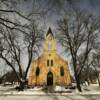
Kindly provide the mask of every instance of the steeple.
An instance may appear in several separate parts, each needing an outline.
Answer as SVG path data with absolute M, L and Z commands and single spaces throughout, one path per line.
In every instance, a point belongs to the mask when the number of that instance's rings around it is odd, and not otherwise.
M 52 51 L 56 50 L 56 40 L 54 36 L 50 27 L 49 28 L 45 36 L 46 36 L 45 39 L 44 46 L 44 50 L 48 51 Z
M 47 32 L 46 37 L 50 34 L 53 36 L 54 36 L 52 32 L 51 28 L 50 26 Z

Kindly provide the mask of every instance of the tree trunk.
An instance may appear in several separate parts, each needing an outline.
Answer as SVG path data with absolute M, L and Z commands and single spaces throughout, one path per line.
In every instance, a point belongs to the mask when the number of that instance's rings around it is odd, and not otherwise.
M 29 70 L 30 66 L 29 64 L 28 67 L 27 66 L 25 73 L 24 78 L 26 81 L 27 74 Z
M 76 65 L 77 67 L 76 60 L 74 58 L 73 60 L 74 72 L 74 74 L 76 81 L 77 88 L 79 92 L 83 92 L 82 91 L 80 84 L 80 78 L 77 74 Z
M 82 91 L 80 84 L 80 80 L 75 71 L 75 76 L 77 88 L 79 92 L 83 92 Z
M 80 81 L 77 77 L 76 81 L 77 79 L 77 87 L 79 91 L 79 92 L 83 92 L 82 91 L 80 84 Z
M 19 90 L 22 91 L 24 90 L 24 83 L 25 82 L 21 81 L 20 82 Z
M 26 81 L 27 74 L 29 70 L 32 60 L 32 49 L 31 47 L 31 51 L 28 51 L 29 57 L 29 59 L 27 67 L 25 73 L 24 78 Z

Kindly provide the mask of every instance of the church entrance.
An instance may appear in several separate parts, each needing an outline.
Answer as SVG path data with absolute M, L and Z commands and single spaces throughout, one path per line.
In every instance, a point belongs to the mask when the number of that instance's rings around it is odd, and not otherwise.
M 52 72 L 49 72 L 47 75 L 47 86 L 52 86 L 53 84 L 53 76 Z

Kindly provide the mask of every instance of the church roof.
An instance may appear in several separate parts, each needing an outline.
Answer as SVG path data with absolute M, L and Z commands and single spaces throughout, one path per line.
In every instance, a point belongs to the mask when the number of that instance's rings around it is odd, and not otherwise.
M 47 37 L 50 33 L 53 37 L 54 36 L 50 27 L 49 28 L 46 35 Z

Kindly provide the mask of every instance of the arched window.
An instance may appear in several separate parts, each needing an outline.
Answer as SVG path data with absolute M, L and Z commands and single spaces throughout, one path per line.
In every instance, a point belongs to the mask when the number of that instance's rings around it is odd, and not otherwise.
M 49 60 L 47 60 L 47 66 L 49 66 Z
M 38 66 L 36 69 L 36 76 L 39 76 L 40 70 L 40 68 Z
M 53 60 L 51 60 L 51 66 L 53 66 Z
M 60 68 L 60 75 L 63 76 L 64 76 L 64 69 L 62 65 Z
M 49 60 L 48 58 L 47 62 L 47 66 L 53 66 L 53 60 Z

